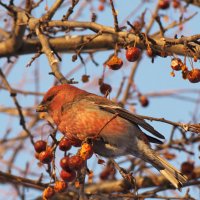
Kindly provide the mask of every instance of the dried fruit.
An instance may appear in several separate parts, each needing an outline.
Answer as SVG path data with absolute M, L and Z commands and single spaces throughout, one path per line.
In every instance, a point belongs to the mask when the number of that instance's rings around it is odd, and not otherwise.
M 147 97 L 143 95 L 139 95 L 139 101 L 141 105 L 141 106 L 146 107 L 149 105 L 149 101 Z
M 46 164 L 50 163 L 53 159 L 53 153 L 51 149 L 49 147 L 46 151 L 42 151 L 39 155 L 39 159 L 41 163 Z
M 169 160 L 171 160 L 177 157 L 176 156 L 176 155 L 167 151 L 163 153 L 164 157 Z
M 63 151 L 67 151 L 71 148 L 71 144 L 70 140 L 65 137 L 64 138 L 63 137 L 59 143 L 59 149 Z
M 129 62 L 134 62 L 140 57 L 141 51 L 139 48 L 135 47 L 128 47 L 126 51 L 126 57 Z
M 81 147 L 80 151 L 79 152 L 80 157 L 84 160 L 86 160 L 92 157 L 93 153 L 93 149 L 91 145 L 87 143 L 84 143 Z
M 85 74 L 83 75 L 82 76 L 82 82 L 85 83 L 89 81 L 89 77 L 91 76 Z
M 183 65 L 184 65 L 181 60 L 182 59 L 177 58 L 173 58 L 171 61 L 171 68 L 176 71 L 177 71 L 181 70 Z
M 63 180 L 67 182 L 71 182 L 75 180 L 76 176 L 76 172 L 73 170 L 66 170 L 68 171 L 64 170 L 61 170 L 60 176 Z
M 120 58 L 115 55 L 111 57 L 105 64 L 106 65 L 111 69 L 113 70 L 117 70 L 121 68 L 123 64 L 123 62 Z
M 194 163 L 190 162 L 186 161 L 188 162 L 183 162 L 181 166 L 181 172 L 186 175 L 189 175 L 193 173 L 194 169 Z
M 85 162 L 80 156 L 76 155 L 75 155 L 71 157 L 69 157 L 69 162 L 68 160 L 69 164 L 69 168 L 75 170 L 79 170 L 84 167 Z
M 98 9 L 99 11 L 103 11 L 105 9 L 104 4 L 99 4 Z
M 68 186 L 66 182 L 62 181 L 56 181 L 54 185 L 54 188 L 55 192 L 63 192 L 66 188 L 67 190 L 67 186 Z
M 53 188 L 49 186 L 50 187 L 45 188 L 43 192 L 43 195 L 42 196 L 44 200 L 47 200 L 54 196 L 55 192 Z
M 69 170 L 70 169 L 69 166 L 69 156 L 67 156 L 63 157 L 60 161 L 60 164 L 61 168 L 65 170 Z
M 195 68 L 193 69 L 187 73 L 187 78 L 191 83 L 195 83 L 200 82 L 200 69 Z
M 112 89 L 112 88 L 109 84 L 103 83 L 100 85 L 100 92 L 105 95 L 111 93 Z
M 47 144 L 47 142 L 43 140 L 39 140 L 34 143 L 34 148 L 37 153 L 39 153 L 46 150 Z
M 158 5 L 160 9 L 164 9 L 162 10 L 167 9 L 168 9 L 170 5 L 170 4 L 169 0 L 160 0 Z

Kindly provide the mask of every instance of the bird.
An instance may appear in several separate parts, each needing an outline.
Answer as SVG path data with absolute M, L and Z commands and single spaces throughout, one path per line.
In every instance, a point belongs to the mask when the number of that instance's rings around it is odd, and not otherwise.
M 163 135 L 157 131 L 140 116 L 132 113 L 122 107 L 117 103 L 112 101 L 105 97 L 94 94 L 78 88 L 70 84 L 61 84 L 52 87 L 46 92 L 41 103 L 36 107 L 36 112 L 46 112 L 51 116 L 59 131 L 65 135 L 68 139 L 81 141 L 82 142 L 88 139 L 92 139 L 93 149 L 95 153 L 101 156 L 109 158 L 113 158 L 126 155 L 132 155 L 150 164 L 160 172 L 175 188 L 180 189 L 187 181 L 187 177 L 163 158 L 154 150 L 151 148 L 150 143 L 163 144 L 162 139 L 166 139 Z M 154 136 L 148 135 L 142 130 L 146 130 Z

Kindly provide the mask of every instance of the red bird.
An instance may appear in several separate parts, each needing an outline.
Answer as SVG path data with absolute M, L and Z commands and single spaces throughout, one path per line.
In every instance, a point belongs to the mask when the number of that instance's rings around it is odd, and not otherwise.
M 47 112 L 50 114 L 58 128 L 62 133 L 70 139 L 83 141 L 89 138 L 93 138 L 93 144 L 94 152 L 105 157 L 113 157 L 131 154 L 149 163 L 154 167 L 162 174 L 178 189 L 187 181 L 187 177 L 158 155 L 150 146 L 150 142 L 161 144 L 163 143 L 161 141 L 153 137 L 147 135 L 139 128 L 141 127 L 160 139 L 164 139 L 164 137 L 151 126 L 138 116 L 131 113 L 119 106 L 118 104 L 111 101 L 106 98 L 90 93 L 68 84 L 53 86 L 45 95 L 41 103 L 37 108 L 36 112 Z

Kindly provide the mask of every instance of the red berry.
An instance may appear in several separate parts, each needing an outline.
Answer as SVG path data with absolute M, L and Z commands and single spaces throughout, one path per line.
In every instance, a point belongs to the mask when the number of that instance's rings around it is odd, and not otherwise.
M 69 156 L 67 156 L 63 157 L 60 161 L 60 164 L 61 168 L 65 170 L 69 170 Z
M 59 149 L 63 151 L 67 151 L 71 148 L 71 144 L 70 140 L 68 140 L 65 136 L 64 139 L 63 137 L 59 143 Z
M 87 143 L 84 143 L 81 147 L 80 152 L 79 150 L 80 157 L 84 160 L 86 160 L 92 157 L 93 153 L 93 149 L 91 145 Z
M 139 101 L 141 105 L 141 106 L 146 107 L 149 105 L 149 101 L 147 97 L 143 95 L 140 95 L 139 97 Z
M 181 60 L 182 59 L 177 58 L 173 58 L 171 61 L 171 68 L 176 71 L 178 71 L 182 69 L 183 64 Z
M 55 192 L 53 188 L 49 186 L 50 187 L 45 188 L 43 192 L 43 196 L 42 194 L 43 199 L 46 199 L 44 200 L 49 199 L 55 194 Z
M 109 84 L 103 83 L 100 85 L 100 92 L 105 95 L 111 93 L 112 89 L 112 88 Z
M 126 51 L 126 57 L 129 62 L 134 62 L 140 57 L 141 51 L 139 48 L 135 47 L 129 47 Z
M 72 138 L 74 139 L 69 139 L 71 143 L 72 146 L 76 147 L 80 147 L 82 142 L 78 139 L 76 139 Z
M 68 186 L 66 182 L 62 181 L 56 181 L 54 187 L 55 192 L 63 192 L 67 187 Z
M 47 151 L 42 151 L 39 155 L 39 159 L 41 163 L 46 164 L 50 163 L 53 159 L 53 154 L 51 150 L 49 149 L 45 150 Z
M 73 182 L 71 181 L 75 180 L 76 176 L 76 172 L 72 170 L 67 170 L 69 171 L 63 170 L 62 170 L 60 174 L 60 176 L 64 181 L 69 182 Z
M 48 143 L 43 140 L 39 140 L 34 143 L 34 148 L 37 153 L 39 153 L 46 150 L 47 144 Z
M 187 74 L 187 78 L 191 83 L 195 83 L 200 82 L 200 69 L 195 69 L 197 68 L 193 69 L 191 70 L 193 71 L 189 71 Z
M 120 58 L 115 55 L 111 57 L 106 63 L 106 64 L 109 68 L 113 70 L 117 70 L 121 68 L 123 64 L 123 62 Z
M 98 9 L 99 11 L 103 11 L 105 8 L 103 4 L 99 4 Z
M 75 155 L 71 157 L 70 156 L 68 163 L 69 161 L 69 168 L 75 170 L 79 170 L 84 167 L 85 162 L 80 156 L 76 155 Z
M 91 76 L 85 74 L 83 75 L 82 76 L 82 82 L 85 83 L 89 81 L 89 77 Z
M 159 3 L 159 8 L 165 10 L 163 9 L 168 9 L 170 5 L 170 4 L 169 0 L 160 0 Z
M 180 7 L 180 1 L 178 0 L 173 0 L 173 4 L 172 2 L 173 8 L 175 8 L 176 9 Z
M 194 163 L 190 162 L 184 162 L 183 164 L 182 162 L 181 168 L 181 172 L 184 174 L 188 175 L 192 173 L 194 169 Z

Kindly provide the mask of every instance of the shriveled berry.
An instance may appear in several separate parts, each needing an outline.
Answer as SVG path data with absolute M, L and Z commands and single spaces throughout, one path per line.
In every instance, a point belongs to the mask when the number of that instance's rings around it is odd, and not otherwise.
M 121 68 L 123 64 L 123 63 L 122 59 L 121 59 L 115 55 L 111 57 L 106 63 L 106 64 L 109 68 L 113 70 L 117 70 Z
M 43 192 L 43 195 L 42 196 L 44 200 L 50 199 L 50 198 L 54 196 L 55 192 L 53 188 L 49 186 L 50 187 L 45 188 Z
M 143 95 L 140 95 L 139 97 L 139 101 L 141 105 L 141 106 L 146 107 L 149 105 L 149 101 L 147 97 Z
M 39 153 L 46 150 L 47 144 L 47 142 L 43 140 L 39 140 L 34 143 L 34 148 L 37 153 Z
M 193 69 L 187 73 L 187 78 L 191 83 L 195 83 L 200 82 L 200 69 L 195 69 L 197 68 Z
M 112 89 L 112 88 L 109 84 L 103 83 L 100 85 L 100 92 L 105 95 L 111 93 Z
M 65 137 L 64 138 L 63 137 L 59 143 L 59 149 L 63 151 L 67 151 L 71 148 L 71 144 L 70 140 Z
M 194 170 L 194 163 L 190 162 L 186 161 L 188 162 L 183 162 L 181 166 L 181 171 L 182 173 L 187 175 L 192 174 L 192 173 Z
M 69 156 L 67 156 L 63 157 L 60 161 L 60 164 L 61 168 L 65 170 L 69 170 Z
M 75 180 L 76 176 L 76 172 L 74 170 L 70 170 L 66 171 L 67 170 L 61 170 L 60 176 L 63 180 L 67 182 L 71 182 Z
M 169 0 L 160 0 L 158 5 L 160 9 L 164 9 L 162 10 L 167 9 L 168 9 L 170 5 L 170 4 Z
M 85 162 L 80 156 L 76 155 L 75 155 L 71 157 L 70 156 L 68 163 L 69 161 L 69 168 L 75 170 L 79 170 L 84 167 Z
M 183 63 L 182 63 L 181 59 L 177 58 L 173 58 L 171 61 L 171 68 L 176 71 L 182 70 Z
M 53 154 L 51 150 L 45 150 L 47 151 L 42 151 L 39 155 L 39 159 L 41 163 L 46 164 L 50 163 L 53 159 Z
M 141 51 L 139 48 L 135 47 L 128 47 L 126 51 L 126 57 L 129 62 L 135 62 L 140 57 Z
M 91 76 L 85 74 L 83 75 L 82 76 L 82 82 L 85 83 L 89 81 L 89 77 Z
M 67 190 L 67 186 L 68 186 L 66 182 L 64 181 L 56 181 L 54 185 L 54 188 L 55 192 L 63 192 L 66 188 Z
M 85 143 L 81 146 L 80 153 L 79 151 L 80 157 L 84 160 L 86 160 L 92 157 L 93 153 L 93 150 L 92 145 L 88 144 L 89 143 Z

